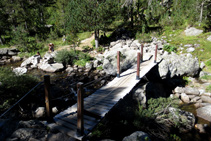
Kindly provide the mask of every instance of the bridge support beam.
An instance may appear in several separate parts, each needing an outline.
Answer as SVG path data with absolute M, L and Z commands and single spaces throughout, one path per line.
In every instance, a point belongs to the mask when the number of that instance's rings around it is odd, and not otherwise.
M 155 62 L 156 64 L 157 59 L 157 55 L 158 45 L 156 45 L 155 52 L 154 64 Z
M 50 99 L 50 75 L 45 75 L 44 78 L 44 82 L 45 96 L 46 111 L 47 113 L 47 119 L 50 121 L 52 117 L 52 109 Z
M 79 82 L 77 85 L 77 134 L 78 136 L 82 136 L 84 133 L 84 109 L 83 94 L 83 83 Z
M 141 57 L 140 52 L 138 52 L 137 55 L 137 71 L 136 80 L 139 80 L 140 78 L 140 55 Z
M 141 62 L 143 62 L 143 49 L 144 45 L 142 43 L 141 45 Z
M 117 51 L 117 76 L 119 79 L 120 75 L 120 51 Z

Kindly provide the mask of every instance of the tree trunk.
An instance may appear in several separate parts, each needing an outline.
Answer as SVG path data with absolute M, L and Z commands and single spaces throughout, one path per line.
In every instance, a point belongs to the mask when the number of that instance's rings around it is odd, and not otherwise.
M 99 46 L 99 30 L 95 30 L 95 47 L 98 48 Z
M 131 6 L 131 14 L 130 12 L 131 16 L 131 28 L 133 28 L 133 3 Z
M 0 44 L 3 45 L 3 40 L 0 34 Z
M 204 2 L 202 2 L 201 7 L 200 17 L 199 22 L 202 22 L 203 10 Z

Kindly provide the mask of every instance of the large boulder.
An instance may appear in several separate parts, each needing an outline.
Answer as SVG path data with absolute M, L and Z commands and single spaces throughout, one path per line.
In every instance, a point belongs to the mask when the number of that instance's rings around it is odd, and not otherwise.
M 119 44 L 119 42 L 113 46 L 109 51 L 105 51 L 104 55 L 103 68 L 106 73 L 106 74 L 115 75 L 116 75 L 117 71 L 117 51 L 120 51 L 121 55 L 120 60 L 120 66 L 121 72 L 127 69 L 133 65 L 136 61 L 137 51 L 133 50 L 131 50 L 128 46 L 122 47 L 122 43 L 120 42 Z
M 18 67 L 14 69 L 13 68 L 13 72 L 17 75 L 22 75 L 27 73 L 27 69 L 23 67 Z
M 200 35 L 203 31 L 203 30 L 196 29 L 195 27 L 189 27 L 191 28 L 187 28 L 185 31 L 185 35 L 188 36 L 196 36 Z
M 208 105 L 197 109 L 196 112 L 197 112 L 197 116 L 202 118 L 210 122 L 211 122 L 211 105 Z
M 46 72 L 58 72 L 63 70 L 64 69 L 64 65 L 60 63 L 58 63 L 48 64 L 47 62 L 43 62 L 43 63 L 38 64 L 38 68 Z
M 147 141 L 145 140 L 150 141 L 150 139 L 147 133 L 141 131 L 137 131 L 128 136 L 124 137 L 122 141 Z
M 178 55 L 172 52 L 173 53 L 163 56 L 163 60 L 161 62 L 158 66 L 159 74 L 162 79 L 171 78 L 175 77 L 176 76 L 182 76 L 184 75 L 193 77 L 199 74 L 200 68 L 199 63 L 197 58 L 188 57 L 185 55 Z
M 0 56 L 3 56 L 8 55 L 8 48 L 4 48 L 0 49 Z
M 33 56 L 32 56 L 27 59 L 23 62 L 22 61 L 21 67 L 24 67 L 29 68 L 27 67 L 33 68 L 37 68 L 38 64 L 40 63 L 41 57 L 40 55 L 35 55 Z
M 146 85 L 145 85 L 143 86 L 142 86 L 135 90 L 133 94 L 133 99 L 137 101 L 139 103 L 143 105 L 147 104 L 146 103 Z

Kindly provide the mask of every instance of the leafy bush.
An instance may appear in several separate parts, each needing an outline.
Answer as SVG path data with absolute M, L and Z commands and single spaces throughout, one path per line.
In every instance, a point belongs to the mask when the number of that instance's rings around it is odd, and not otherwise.
M 62 50 L 57 52 L 59 53 L 56 55 L 55 61 L 61 63 L 63 63 L 65 65 L 69 64 L 72 65 L 74 60 L 76 59 L 77 55 L 74 50 L 69 51 L 67 50 Z
M 140 43 L 147 43 L 152 41 L 152 39 L 150 33 L 139 33 L 139 31 L 136 35 L 136 39 L 138 39 Z
M 95 39 L 91 41 L 91 44 L 94 49 L 95 47 Z
M 139 109 L 136 111 L 135 115 L 134 126 L 137 126 L 135 127 L 140 128 L 140 126 L 144 126 L 144 122 L 145 123 L 151 120 L 155 120 L 158 117 L 162 117 L 163 120 L 167 119 L 165 118 L 169 118 L 176 124 L 174 125 L 178 125 L 178 122 L 172 117 L 171 113 L 167 113 L 167 109 L 170 107 L 178 107 L 178 101 L 174 99 L 168 98 L 159 98 L 155 99 L 151 98 L 152 99 L 148 100 L 148 107 L 146 108 L 142 107 L 144 106 L 139 105 Z M 162 122 L 161 120 L 160 122 Z
M 67 51 L 69 50 L 63 50 L 59 51 L 55 59 L 56 61 L 64 64 L 65 65 L 69 64 L 71 65 L 75 64 L 81 66 L 85 66 L 86 62 L 90 61 L 91 59 L 92 61 L 92 57 L 89 54 L 85 53 L 82 52 L 77 50 L 78 51 L 73 50 Z
M 4 110 L 21 98 L 21 97 L 38 83 L 38 80 L 35 78 L 29 75 L 23 75 L 19 76 L 15 75 L 15 74 L 11 69 L 7 68 L 0 67 L 0 82 L 2 83 L 0 86 L 0 97 L 1 95 L 0 103 L 2 110 Z
M 89 47 L 91 46 L 85 45 L 87 46 L 83 46 L 82 48 L 86 53 L 86 51 L 90 51 L 94 48 Z
M 178 49 L 174 46 L 168 45 L 164 45 L 163 50 L 169 52 L 169 53 L 174 52 L 178 51 L 176 50 Z

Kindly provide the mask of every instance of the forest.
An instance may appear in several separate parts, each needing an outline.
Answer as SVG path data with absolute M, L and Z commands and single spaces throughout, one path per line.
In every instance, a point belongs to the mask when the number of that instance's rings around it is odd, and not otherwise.
M 190 0 L 186 1 L 182 0 L 118 0 L 114 1 L 110 0 L 93 0 L 95 1 L 87 0 L 71 0 L 73 1 L 63 0 L 1 0 L 0 3 L 0 41 L 1 47 L 16 46 L 23 52 L 33 52 L 37 50 L 43 50 L 46 42 L 61 38 L 65 35 L 67 44 L 71 44 L 79 40 L 76 33 L 91 32 L 95 34 L 95 45 L 96 47 L 100 46 L 99 41 L 101 37 L 109 36 L 117 27 L 125 27 L 133 31 L 134 35 L 140 34 L 143 38 L 149 33 L 151 33 L 156 30 L 159 31 L 165 30 L 167 26 L 172 30 L 185 28 L 189 26 L 196 26 L 209 32 L 211 24 L 211 0 Z

